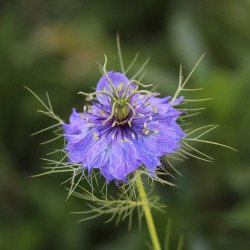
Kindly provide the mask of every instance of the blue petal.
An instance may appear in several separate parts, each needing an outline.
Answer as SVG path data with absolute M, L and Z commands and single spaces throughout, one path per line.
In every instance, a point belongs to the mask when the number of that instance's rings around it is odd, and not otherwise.
M 126 176 L 140 167 L 142 163 L 138 159 L 137 153 L 135 148 L 133 144 L 130 142 L 119 142 L 115 139 L 110 145 L 107 150 L 106 153 L 105 161 L 102 162 L 103 165 L 100 168 L 100 169 L 102 173 L 109 181 L 113 179 L 119 180 L 126 181 Z
M 114 87 L 118 87 L 119 84 L 123 83 L 124 86 L 127 86 L 129 82 L 129 80 L 126 76 L 121 73 L 113 71 L 111 71 L 107 73 L 108 77 L 112 83 Z M 111 94 L 112 95 L 114 95 L 114 92 L 110 85 L 109 81 L 105 75 L 103 75 L 99 81 L 97 85 L 96 91 L 101 91 L 105 90 Z M 96 95 L 97 98 L 100 103 L 104 105 L 110 105 L 110 97 L 107 97 L 104 93 L 102 97 L 101 97 L 98 95 Z M 123 93 L 118 93 L 121 94 Z

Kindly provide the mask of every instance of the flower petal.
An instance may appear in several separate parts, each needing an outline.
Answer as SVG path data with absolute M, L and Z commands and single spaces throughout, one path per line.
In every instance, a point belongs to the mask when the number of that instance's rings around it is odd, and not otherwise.
M 96 91 L 106 91 L 110 93 L 112 95 L 114 95 L 114 90 L 113 90 L 109 81 L 110 80 L 112 84 L 115 88 L 117 88 L 119 84 L 123 83 L 123 86 L 127 86 L 129 82 L 129 80 L 126 76 L 121 73 L 113 71 L 111 71 L 107 73 L 108 79 L 104 74 L 99 81 L 96 88 Z M 108 95 L 102 94 L 104 95 L 96 95 L 97 98 L 100 103 L 104 105 L 110 105 L 110 97 L 106 96 Z M 119 94 L 123 93 L 122 92 L 121 90 Z

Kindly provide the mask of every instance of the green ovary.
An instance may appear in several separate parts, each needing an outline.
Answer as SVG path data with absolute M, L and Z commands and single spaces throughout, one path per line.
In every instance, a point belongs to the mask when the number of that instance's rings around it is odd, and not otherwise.
M 115 109 L 115 113 L 114 115 L 116 119 L 120 122 L 121 122 L 129 115 L 129 111 L 130 111 L 128 106 L 124 103 L 125 104 L 117 104 Z

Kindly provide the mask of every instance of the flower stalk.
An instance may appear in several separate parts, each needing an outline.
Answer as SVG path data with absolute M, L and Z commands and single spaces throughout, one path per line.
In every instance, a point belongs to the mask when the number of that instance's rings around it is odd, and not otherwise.
M 149 233 L 151 238 L 151 240 L 154 250 L 161 250 L 161 248 L 157 233 L 151 210 L 148 204 L 149 202 L 144 187 L 140 174 L 139 174 L 136 180 L 136 183 L 140 199 L 141 199 L 144 212 L 148 228 Z

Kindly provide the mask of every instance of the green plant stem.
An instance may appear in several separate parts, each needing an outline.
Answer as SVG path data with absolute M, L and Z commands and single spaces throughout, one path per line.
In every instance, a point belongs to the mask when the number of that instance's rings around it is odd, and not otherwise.
M 144 212 L 148 228 L 148 229 L 151 239 L 154 249 L 155 250 L 161 250 L 161 248 L 160 244 L 156 230 L 154 221 L 152 215 L 151 210 L 148 204 L 148 199 L 142 182 L 140 174 L 139 174 L 136 180 L 136 183 L 139 195 L 143 205 L 142 204 Z

